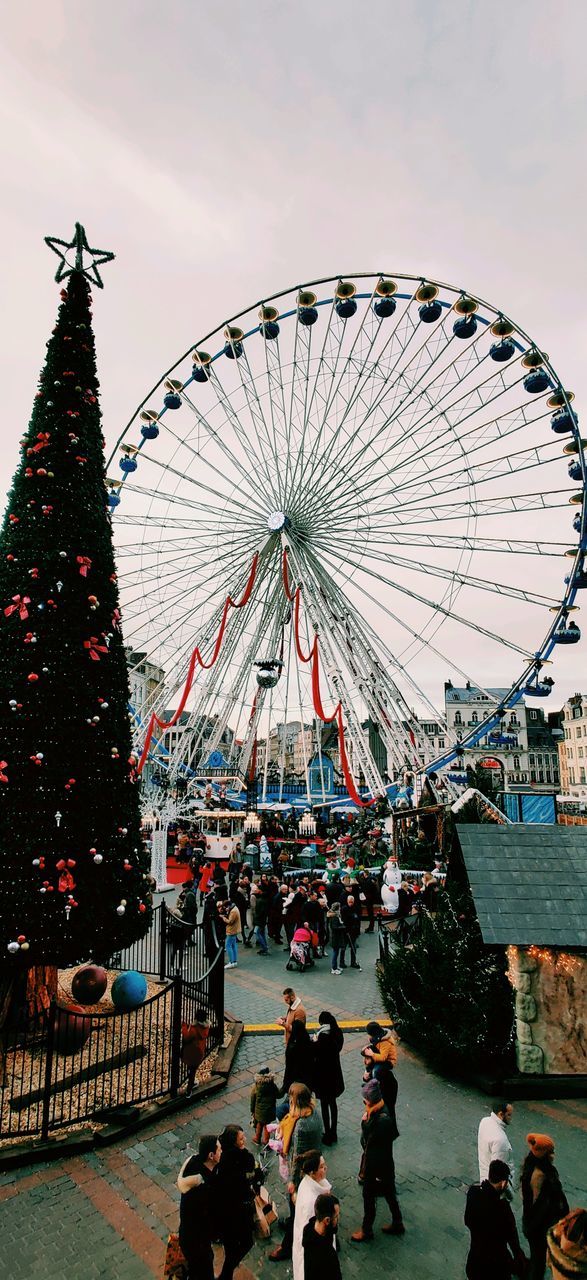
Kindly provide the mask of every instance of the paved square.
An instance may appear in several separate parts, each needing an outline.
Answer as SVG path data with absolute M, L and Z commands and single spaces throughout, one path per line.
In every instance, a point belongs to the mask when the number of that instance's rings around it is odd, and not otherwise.
M 57 1163 L 33 1166 L 0 1175 L 0 1275 L 7 1280 L 89 1280 L 148 1280 L 162 1275 L 166 1235 L 176 1228 L 178 1198 L 174 1182 L 188 1143 L 194 1144 L 202 1132 L 219 1129 L 229 1121 L 240 1121 L 249 1134 L 248 1094 L 255 1068 L 265 1062 L 280 1070 L 282 1063 L 282 1034 L 248 1035 L 243 1039 L 228 1088 L 220 1095 L 162 1121 L 116 1147 Z M 402 1239 L 389 1239 L 376 1230 L 386 1218 L 379 1210 L 374 1243 L 355 1247 L 347 1239 L 361 1219 L 361 1195 L 356 1179 L 359 1160 L 360 1092 L 362 1033 L 346 1033 L 343 1064 L 347 1089 L 340 1103 L 339 1145 L 327 1151 L 328 1175 L 341 1201 L 341 1263 L 344 1280 L 364 1274 L 371 1280 L 411 1275 L 420 1280 L 463 1277 L 468 1235 L 463 1226 L 464 1190 L 476 1176 L 476 1128 L 490 1101 L 476 1091 L 437 1077 L 408 1048 L 400 1048 L 398 1120 L 401 1135 L 395 1147 L 398 1192 L 408 1230 Z M 238 969 L 227 972 L 226 1007 L 247 1023 L 269 1023 L 282 1012 L 282 987 L 292 984 L 301 995 L 312 1019 L 324 1007 L 347 1019 L 369 1018 L 383 1012 L 374 976 L 377 937 L 362 935 L 359 956 L 364 971 L 347 970 L 341 978 L 331 977 L 327 959 L 300 977 L 285 970 L 286 953 L 275 947 L 268 960 L 240 947 Z M 517 1103 L 510 1135 L 518 1162 L 523 1158 L 526 1133 L 533 1129 L 550 1132 L 557 1144 L 557 1165 L 571 1206 L 587 1204 L 586 1162 L 587 1102 Z M 237 1277 L 291 1280 L 291 1264 L 272 1264 L 265 1259 L 271 1245 L 256 1245 Z M 284 1212 L 283 1185 L 273 1169 L 269 1184 Z M 519 1219 L 519 1198 L 513 1204 Z

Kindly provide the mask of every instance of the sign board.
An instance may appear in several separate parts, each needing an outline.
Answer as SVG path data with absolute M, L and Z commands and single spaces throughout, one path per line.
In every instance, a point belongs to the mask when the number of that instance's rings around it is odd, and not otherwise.
M 479 761 L 479 767 L 491 769 L 502 769 L 502 764 L 498 760 L 491 758 L 487 758 Z

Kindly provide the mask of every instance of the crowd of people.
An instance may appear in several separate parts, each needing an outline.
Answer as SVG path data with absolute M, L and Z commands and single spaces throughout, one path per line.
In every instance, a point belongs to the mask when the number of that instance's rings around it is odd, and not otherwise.
M 365 915 L 367 932 L 374 932 L 376 916 L 380 911 L 400 924 L 423 909 L 435 913 L 445 870 L 440 858 L 435 872 L 405 880 L 392 854 L 377 873 L 347 866 L 314 873 L 300 872 L 284 880 L 270 872 L 255 873 L 250 863 L 235 861 L 228 865 L 204 859 L 193 866 L 193 878 L 184 882 L 175 910 L 180 925 L 196 926 L 201 908 L 209 956 L 215 953 L 215 937 L 225 945 L 227 970 L 238 966 L 238 945 L 254 948 L 262 959 L 270 954 L 270 946 L 283 947 L 288 953 L 287 967 L 302 970 L 325 958 L 330 960 L 330 974 L 340 978 L 346 968 L 360 969 L 357 951 L 362 919 Z M 185 940 L 185 928 L 180 929 L 173 941 L 178 949 Z
M 222 1243 L 225 1257 L 217 1280 L 232 1280 L 234 1271 L 253 1246 L 255 1236 L 268 1237 L 268 1230 L 255 1232 L 269 1205 L 272 1221 L 278 1216 L 264 1187 L 270 1159 L 275 1161 L 284 1185 L 286 1209 L 280 1241 L 265 1256 L 273 1263 L 292 1261 L 293 1280 L 342 1280 L 338 1241 L 341 1206 L 324 1151 L 338 1142 L 338 1102 L 346 1087 L 340 1059 L 345 1037 L 332 1012 L 321 1011 L 315 1033 L 309 1034 L 303 1002 L 291 986 L 283 992 L 284 1072 L 280 1081 L 267 1066 L 257 1070 L 249 1096 L 253 1151 L 248 1148 L 244 1126 L 230 1123 L 218 1134 L 203 1135 L 196 1154 L 190 1154 L 181 1168 L 177 1184 L 181 1194 L 179 1240 L 189 1271 L 189 1280 L 214 1280 L 213 1242 Z M 468 1280 L 543 1280 L 547 1265 L 554 1280 L 587 1277 L 587 1211 L 569 1208 L 556 1167 L 554 1142 L 547 1134 L 529 1133 L 518 1182 L 509 1130 L 515 1111 L 510 1101 L 497 1101 L 478 1127 L 479 1180 L 467 1191 L 464 1220 L 471 1237 L 465 1270 Z M 349 1235 L 350 1244 L 360 1246 L 373 1240 L 378 1201 L 386 1201 L 391 1219 L 380 1227 L 385 1236 L 403 1236 L 405 1228 L 395 1182 L 394 1144 L 397 1137 L 397 1047 L 393 1032 L 372 1021 L 366 1028 L 367 1040 L 360 1050 L 362 1058 L 360 1141 L 357 1145 L 357 1175 L 362 1191 L 362 1222 Z M 512 1205 L 520 1195 L 524 1243 L 520 1239 Z
M 516 1165 L 508 1131 L 514 1117 L 514 1107 L 510 1101 L 495 1101 L 490 1115 L 481 1120 L 478 1133 L 479 1182 L 471 1186 L 467 1194 L 465 1220 L 471 1237 L 466 1269 L 468 1280 L 511 1280 L 512 1275 L 531 1280 L 543 1280 L 546 1266 L 550 1267 L 554 1279 L 587 1276 L 587 1212 L 578 1208 L 571 1212 L 555 1164 L 555 1145 L 549 1134 L 529 1133 L 517 1187 Z M 520 1242 L 512 1202 L 518 1189 L 521 1197 L 523 1233 L 527 1242 L 528 1257 Z
M 316 1033 L 309 1035 L 303 1003 L 290 986 L 283 993 L 285 1012 L 279 1020 L 283 1028 L 285 1057 L 283 1078 L 280 1083 L 266 1066 L 256 1073 L 250 1096 L 252 1143 L 259 1148 L 258 1158 L 248 1149 L 244 1127 L 230 1123 L 219 1133 L 202 1136 L 196 1154 L 189 1154 L 180 1171 L 177 1184 L 181 1194 L 179 1240 L 192 1280 L 214 1280 L 213 1242 L 221 1242 L 225 1255 L 218 1280 L 229 1280 L 254 1243 L 256 1220 L 262 1212 L 261 1190 L 266 1176 L 268 1152 L 275 1153 L 288 1204 L 280 1242 L 267 1255 L 272 1264 L 292 1260 L 294 1280 L 341 1280 L 337 1239 L 341 1204 L 329 1179 L 324 1151 L 338 1142 L 338 1100 L 346 1088 L 340 1059 L 345 1036 L 330 1010 L 320 1012 Z M 357 1171 L 363 1194 L 363 1222 L 349 1237 L 355 1245 L 372 1241 L 377 1199 L 383 1197 L 389 1205 L 392 1220 L 381 1228 L 385 1234 L 401 1235 L 405 1230 L 396 1192 L 393 1144 L 398 1135 L 395 1111 L 397 1092 L 395 1040 L 390 1032 L 373 1022 L 366 1027 L 367 1041 L 363 1046 L 361 1153 Z

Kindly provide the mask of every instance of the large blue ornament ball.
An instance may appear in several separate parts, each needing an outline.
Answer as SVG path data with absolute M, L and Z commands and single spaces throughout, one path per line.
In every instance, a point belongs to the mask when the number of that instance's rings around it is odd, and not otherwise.
M 144 976 L 138 972 L 133 970 L 120 974 L 115 980 L 111 989 L 111 996 L 115 1008 L 125 1011 L 133 1010 L 142 1004 L 147 994 L 147 982 Z
M 97 1003 L 105 993 L 107 986 L 107 973 L 105 969 L 96 965 L 86 965 L 77 971 L 72 981 L 72 994 L 75 1000 L 84 1005 L 92 1005 Z

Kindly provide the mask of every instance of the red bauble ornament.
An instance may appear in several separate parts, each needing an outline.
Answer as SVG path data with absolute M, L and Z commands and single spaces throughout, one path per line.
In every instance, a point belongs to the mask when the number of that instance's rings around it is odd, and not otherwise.
M 55 1045 L 57 1052 L 65 1056 L 78 1052 L 86 1042 L 91 1032 L 92 1025 L 90 1016 L 77 1016 L 85 1013 L 76 1003 L 66 1008 L 59 1007 L 56 1011 L 54 1022 Z
M 107 973 L 105 969 L 96 965 L 86 965 L 79 969 L 72 980 L 71 990 L 75 1000 L 85 1005 L 92 1005 L 97 1003 L 105 993 L 107 986 Z
M 33 672 L 29 674 L 27 678 L 29 682 L 33 683 L 39 680 L 39 675 Z

